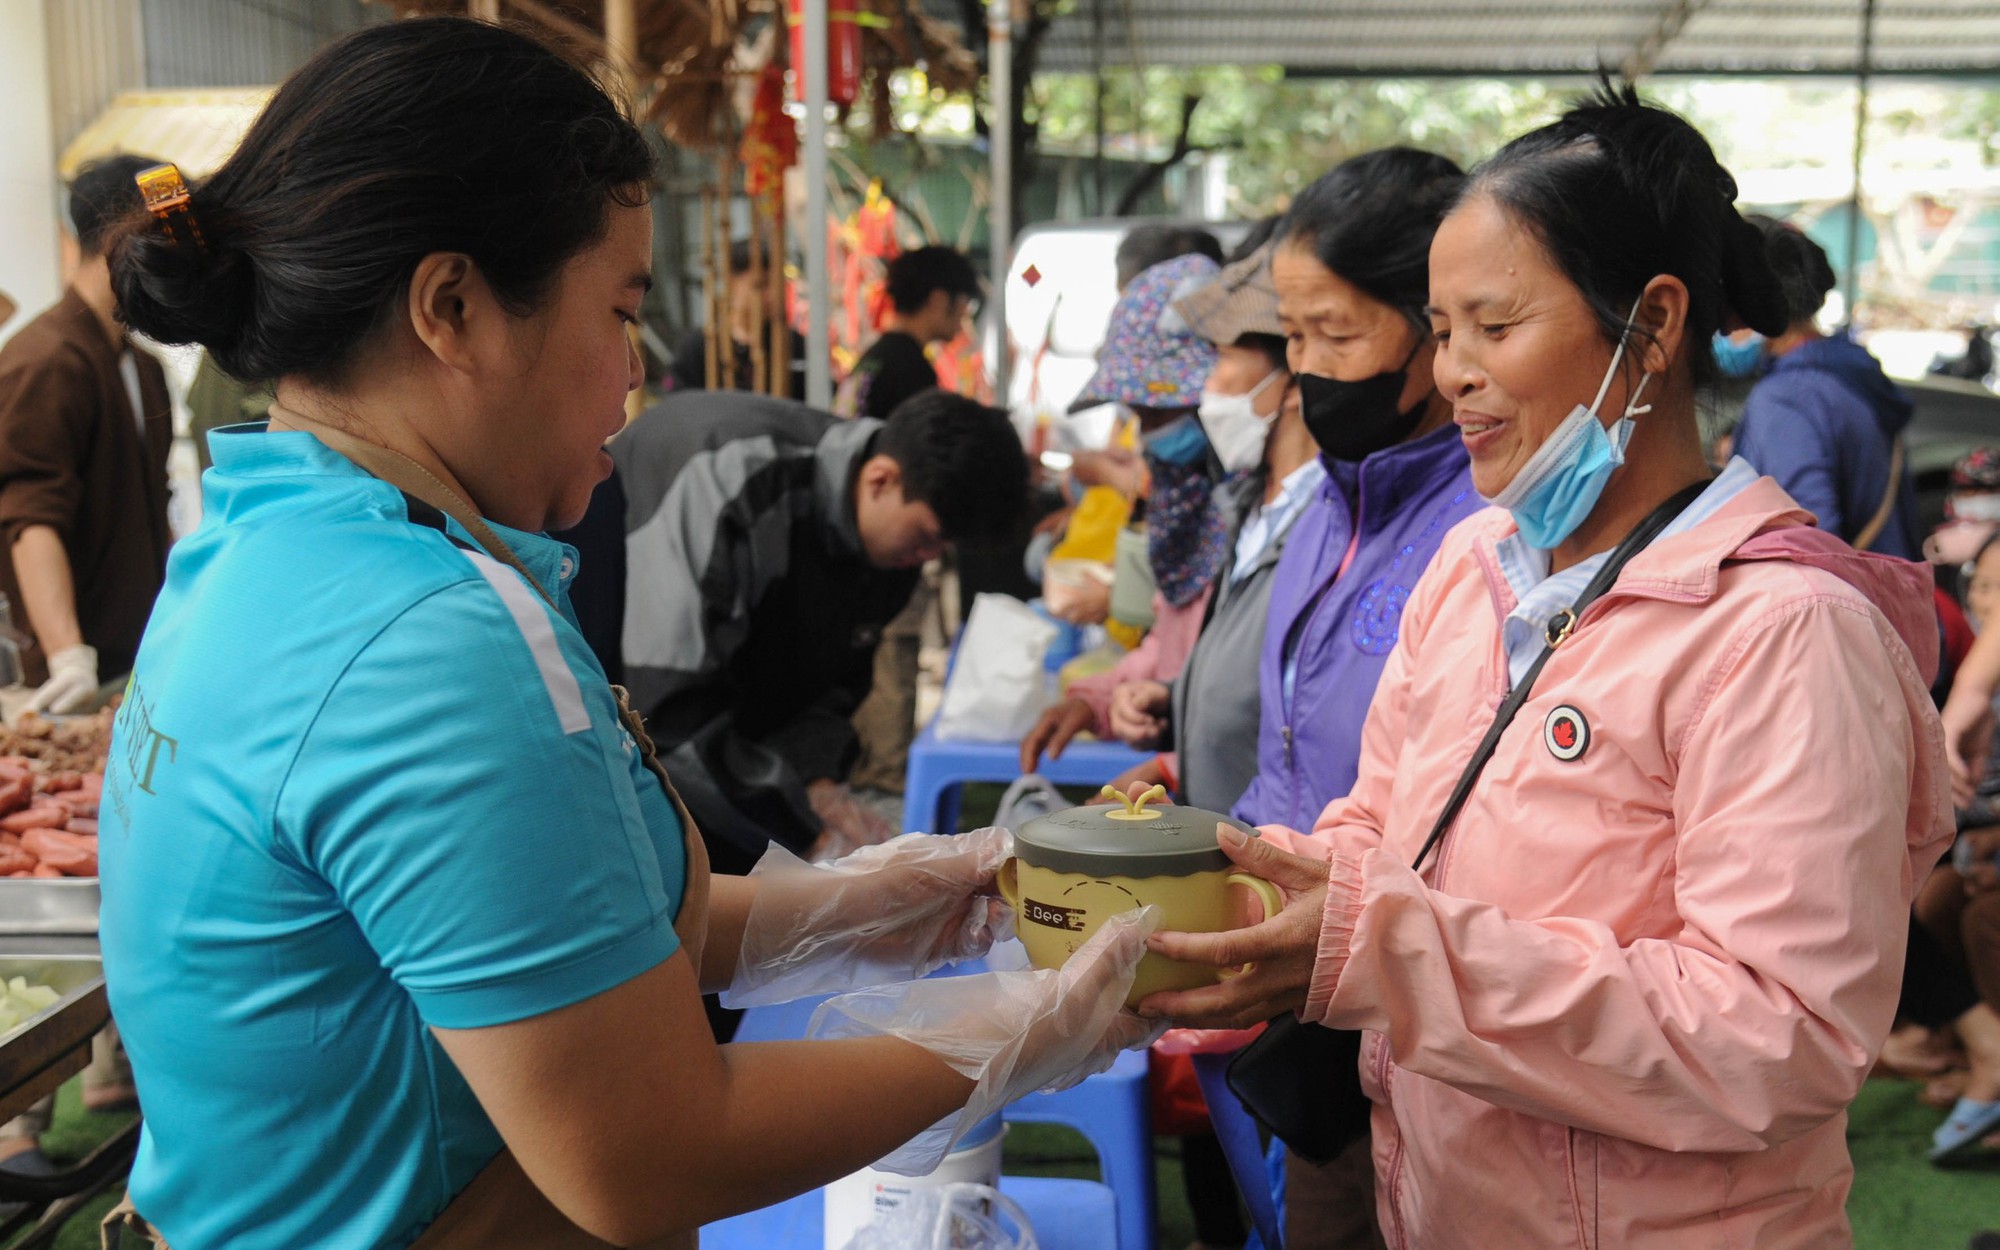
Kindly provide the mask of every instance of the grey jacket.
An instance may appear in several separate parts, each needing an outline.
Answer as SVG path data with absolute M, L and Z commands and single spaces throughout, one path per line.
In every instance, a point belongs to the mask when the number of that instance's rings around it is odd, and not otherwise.
M 853 485 L 881 426 L 874 420 L 844 421 L 792 401 L 732 392 L 680 392 L 649 409 L 609 445 L 627 496 L 625 547 L 627 568 L 621 655 L 631 692 L 722 872 L 746 871 L 770 838 L 802 850 L 821 828 L 805 797 L 813 779 L 844 779 L 859 747 L 849 719 L 871 686 L 873 656 L 882 628 L 909 600 L 918 572 L 875 569 L 866 559 L 856 524 Z
M 1172 687 L 1173 736 L 1180 772 L 1180 793 L 1187 804 L 1227 814 L 1257 773 L 1257 739 L 1260 709 L 1258 670 L 1274 576 L 1280 552 L 1293 526 L 1289 524 L 1239 581 L 1230 567 L 1218 575 L 1217 587 L 1196 644 Z M 1232 485 L 1230 539 L 1232 545 L 1265 486 L 1261 472 Z

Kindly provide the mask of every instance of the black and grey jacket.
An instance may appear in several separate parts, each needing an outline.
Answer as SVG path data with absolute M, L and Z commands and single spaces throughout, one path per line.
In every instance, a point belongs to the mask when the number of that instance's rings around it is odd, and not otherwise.
M 719 871 L 747 871 L 770 838 L 802 850 L 821 829 L 805 797 L 810 780 L 845 778 L 858 748 L 850 717 L 870 689 L 873 656 L 882 628 L 908 601 L 919 574 L 914 570 L 877 570 L 866 560 L 856 523 L 853 485 L 881 426 L 874 420 L 844 421 L 792 401 L 734 392 L 690 392 L 668 395 L 609 444 L 624 490 L 626 579 L 621 650 L 626 680 L 684 800 L 706 837 Z

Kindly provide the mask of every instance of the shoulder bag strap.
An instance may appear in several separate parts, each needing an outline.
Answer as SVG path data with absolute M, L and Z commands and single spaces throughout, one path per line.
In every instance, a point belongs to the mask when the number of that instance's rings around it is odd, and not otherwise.
M 1663 503 L 1636 526 L 1618 546 L 1571 606 L 1556 614 L 1548 623 L 1547 646 L 1520 680 L 1513 687 L 1455 785 L 1444 808 L 1411 866 L 1420 872 L 1424 862 L 1451 827 L 1505 731 L 1528 698 L 1539 675 L 1557 649 L 1568 640 L 1584 610 L 1613 585 L 1625 565 L 1642 550 L 1709 485 L 1708 479 L 1686 487 Z
M 1869 550 L 1888 523 L 1899 495 L 1905 463 L 1905 446 L 1900 436 L 1892 441 L 1892 456 L 1885 493 L 1876 512 L 1861 532 L 1857 535 L 1852 544 L 1856 550 Z

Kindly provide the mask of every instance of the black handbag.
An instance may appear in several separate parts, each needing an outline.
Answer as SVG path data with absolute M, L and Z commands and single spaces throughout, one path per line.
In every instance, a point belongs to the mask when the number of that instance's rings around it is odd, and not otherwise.
M 1238 1053 L 1226 1071 L 1227 1084 L 1254 1118 L 1298 1156 L 1318 1165 L 1328 1162 L 1369 1131 L 1371 1103 L 1359 1084 L 1360 1032 L 1301 1022 L 1292 1012 L 1273 1018 L 1262 1034 Z M 1706 480 L 1687 487 L 1658 507 L 1627 535 L 1571 606 L 1550 618 L 1544 651 L 1512 689 L 1451 792 L 1445 806 L 1411 866 L 1418 871 L 1452 825 L 1503 734 L 1529 696 L 1532 687 L 1554 652 L 1570 637 L 1584 609 L 1613 585 L 1626 563 L 1647 545 L 1709 485 Z

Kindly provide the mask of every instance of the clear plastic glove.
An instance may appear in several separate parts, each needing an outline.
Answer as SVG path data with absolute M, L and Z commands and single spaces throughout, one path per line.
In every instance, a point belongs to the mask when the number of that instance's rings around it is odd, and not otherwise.
M 1109 1067 L 1120 1051 L 1148 1046 L 1163 1032 L 1165 1022 L 1142 1019 L 1123 1008 L 1148 938 L 1159 927 L 1159 909 L 1150 906 L 1111 917 L 1059 970 L 1036 970 L 933 979 L 844 995 L 820 1006 L 807 1029 L 812 1039 L 889 1035 L 922 1047 L 977 1084 L 965 1109 L 922 1132 L 874 1167 L 907 1175 L 929 1174 L 972 1125 L 1031 1092 L 1064 1090 Z
M 908 834 L 824 864 L 809 864 L 774 843 L 749 874 L 759 887 L 748 917 L 734 977 L 722 996 L 724 1005 L 739 1008 L 791 1001 L 808 996 L 911 981 L 947 964 L 982 956 L 996 940 L 1012 935 L 1012 909 L 990 893 L 997 870 L 1011 853 L 1012 841 L 1006 829 L 988 828 L 957 836 Z
M 30 700 L 28 707 L 32 711 L 64 714 L 85 709 L 99 690 L 97 650 L 87 645 L 80 644 L 56 651 L 47 658 L 49 677 Z

